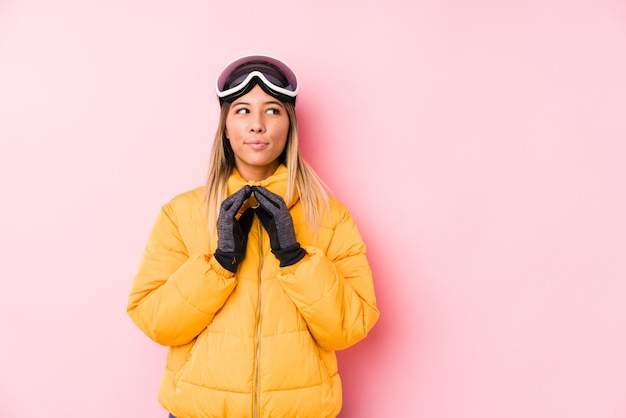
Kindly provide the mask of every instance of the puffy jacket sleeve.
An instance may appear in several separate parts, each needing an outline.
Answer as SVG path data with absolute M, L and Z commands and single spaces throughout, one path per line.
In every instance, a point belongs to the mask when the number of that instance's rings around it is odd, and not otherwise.
M 233 274 L 220 266 L 211 254 L 201 253 L 189 255 L 177 225 L 171 202 L 162 208 L 153 227 L 136 275 L 131 288 L 127 311 L 134 323 L 153 340 L 163 345 L 172 346 L 180 345 L 190 342 L 211 322 L 215 314 L 225 302 L 235 287 L 236 282 Z
M 311 333 L 321 347 L 327 350 L 338 350 L 346 348 L 365 338 L 380 316 L 376 303 L 371 271 L 366 255 L 365 245 L 350 214 L 342 207 L 340 220 L 335 227 L 332 239 L 325 254 L 320 248 L 306 246 L 307 256 L 297 264 L 280 269 L 279 278 L 281 283 L 305 320 Z

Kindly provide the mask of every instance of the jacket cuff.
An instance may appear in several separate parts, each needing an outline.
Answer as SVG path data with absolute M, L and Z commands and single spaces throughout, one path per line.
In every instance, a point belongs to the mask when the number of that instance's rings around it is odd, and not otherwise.
M 283 267 L 280 267 L 280 271 L 279 269 L 281 275 L 287 275 L 294 274 L 300 265 L 311 258 L 312 254 L 308 252 L 304 255 L 305 256 L 295 263 L 291 265 Z
M 208 261 L 213 270 L 219 275 L 225 278 L 230 278 L 234 277 L 235 273 L 230 271 L 229 270 L 224 268 L 213 255 L 209 255 L 206 257 L 210 257 Z

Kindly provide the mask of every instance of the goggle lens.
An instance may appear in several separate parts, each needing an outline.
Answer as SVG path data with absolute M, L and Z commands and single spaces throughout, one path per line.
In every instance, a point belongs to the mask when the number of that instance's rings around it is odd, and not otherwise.
M 262 73 L 269 82 L 278 87 L 284 88 L 293 91 L 293 89 L 287 79 L 281 74 L 279 70 L 273 67 L 258 63 L 260 64 L 245 65 L 240 69 L 234 71 L 224 85 L 223 90 L 238 86 L 240 84 L 247 78 L 249 74 L 255 71 Z
M 291 69 L 279 60 L 265 56 L 248 56 L 235 61 L 225 68 L 222 73 L 218 78 L 216 88 L 217 94 L 221 101 L 231 101 L 247 92 L 253 82 L 260 84 L 266 92 L 278 98 L 283 101 L 294 101 L 298 91 L 298 84 L 296 75 Z

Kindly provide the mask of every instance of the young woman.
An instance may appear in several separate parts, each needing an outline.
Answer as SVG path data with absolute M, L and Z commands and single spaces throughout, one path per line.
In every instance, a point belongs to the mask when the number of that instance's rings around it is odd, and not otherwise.
M 335 352 L 364 339 L 379 317 L 364 243 L 350 214 L 340 202 L 328 195 L 321 180 L 299 155 L 295 103 L 298 90 L 297 76 L 287 65 L 272 57 L 255 55 L 243 57 L 228 65 L 217 79 L 217 93 L 222 110 L 212 152 L 206 186 L 179 195 L 163 206 L 156 220 L 131 289 L 127 312 L 139 328 L 155 341 L 170 348 L 159 394 L 160 403 L 176 418 L 225 417 L 336 417 L 341 409 L 342 396 Z

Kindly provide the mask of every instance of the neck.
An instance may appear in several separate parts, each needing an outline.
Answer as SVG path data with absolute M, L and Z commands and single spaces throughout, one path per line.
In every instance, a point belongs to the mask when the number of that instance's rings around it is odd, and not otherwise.
M 248 166 L 244 167 L 237 167 L 237 169 L 242 178 L 248 181 L 260 181 L 265 179 L 271 176 L 275 172 L 279 165 L 278 160 L 276 162 L 270 165 L 265 166 L 253 167 Z

